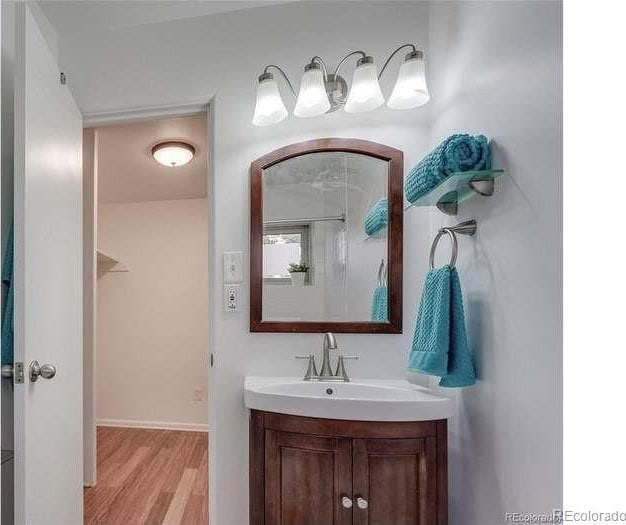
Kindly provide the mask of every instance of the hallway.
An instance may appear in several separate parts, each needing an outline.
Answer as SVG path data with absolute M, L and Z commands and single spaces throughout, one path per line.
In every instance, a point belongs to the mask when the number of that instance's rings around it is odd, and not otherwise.
M 84 525 L 106 524 L 113 525 L 166 524 L 170 525 L 181 524 L 192 525 L 208 523 L 208 434 L 201 432 L 105 427 L 98 427 L 97 436 L 98 462 L 97 486 L 84 489 Z

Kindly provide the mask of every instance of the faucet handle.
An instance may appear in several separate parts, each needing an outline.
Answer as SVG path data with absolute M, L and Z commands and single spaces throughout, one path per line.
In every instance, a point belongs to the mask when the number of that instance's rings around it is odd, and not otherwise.
M 296 355 L 295 358 L 298 359 L 308 359 L 308 365 L 307 370 L 303 379 L 305 381 L 310 381 L 318 377 L 318 373 L 315 362 L 315 357 L 312 353 L 308 355 Z
M 349 382 L 350 380 L 345 369 L 345 360 L 356 360 L 360 358 L 358 356 L 350 355 L 340 355 L 338 358 L 337 368 L 334 376 L 339 378 L 345 382 Z

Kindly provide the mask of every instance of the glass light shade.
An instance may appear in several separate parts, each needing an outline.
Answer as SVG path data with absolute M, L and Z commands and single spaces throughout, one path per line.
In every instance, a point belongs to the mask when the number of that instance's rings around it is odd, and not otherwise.
M 323 73 L 318 64 L 313 63 L 307 66 L 301 80 L 300 87 L 294 112 L 297 117 L 312 117 L 321 115 L 327 112 L 331 106 L 325 86 Z
M 421 106 L 429 101 L 430 97 L 427 87 L 425 75 L 425 69 L 423 56 L 420 52 L 413 54 L 409 54 L 400 68 L 397 80 L 391 95 L 387 103 L 388 107 L 394 109 L 409 109 Z
M 260 77 L 259 83 L 257 89 L 256 105 L 252 122 L 257 126 L 266 126 L 278 123 L 286 118 L 288 113 L 280 94 L 277 83 L 271 74 L 267 73 Z
M 170 141 L 168 142 L 163 142 L 156 145 L 152 148 L 152 156 L 161 165 L 169 167 L 176 167 L 184 165 L 190 162 L 194 156 L 195 152 L 195 148 L 190 144 L 184 142 Z
M 354 72 L 352 82 L 345 106 L 345 111 L 349 113 L 357 113 L 369 111 L 377 108 L 384 103 L 384 98 L 378 80 L 377 70 L 373 62 L 369 56 L 364 59 L 359 60 L 357 67 Z

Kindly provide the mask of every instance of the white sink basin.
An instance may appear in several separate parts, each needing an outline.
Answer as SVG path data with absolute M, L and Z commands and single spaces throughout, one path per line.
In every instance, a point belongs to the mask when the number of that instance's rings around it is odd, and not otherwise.
M 304 382 L 301 378 L 248 376 L 245 380 L 245 405 L 249 408 L 263 411 L 318 418 L 366 421 L 424 421 L 450 418 L 452 411 L 452 400 L 432 393 L 427 389 L 402 380 L 353 379 L 350 383 L 334 382 Z

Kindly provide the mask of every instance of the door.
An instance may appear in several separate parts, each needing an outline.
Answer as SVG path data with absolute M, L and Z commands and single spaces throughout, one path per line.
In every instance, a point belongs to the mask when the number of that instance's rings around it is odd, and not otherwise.
M 354 525 L 433 525 L 437 524 L 436 495 L 436 437 L 411 439 L 353 439 L 353 459 Z
M 15 129 L 15 361 L 24 363 L 24 381 L 15 385 L 15 524 L 71 525 L 82 523 L 82 365 L 81 346 L 82 324 L 82 172 L 81 162 L 82 117 L 66 85 L 62 83 L 56 61 L 38 26 L 29 2 L 17 2 L 16 7 Z M 29 379 L 29 363 L 36 361 L 56 367 L 56 375 L 52 377 L 52 368 L 42 366 L 36 382 Z
M 270 430 L 265 431 L 265 525 L 352 525 L 351 492 L 351 440 L 343 438 L 323 437 Z

